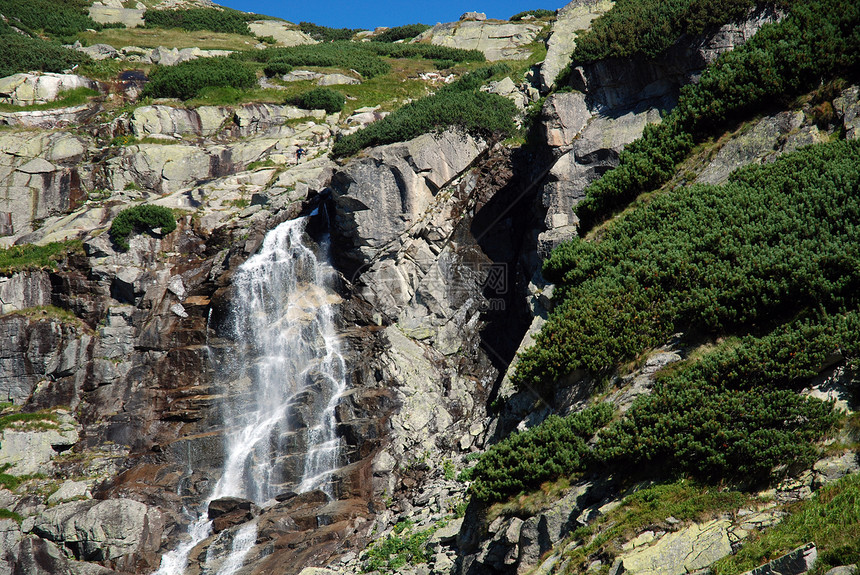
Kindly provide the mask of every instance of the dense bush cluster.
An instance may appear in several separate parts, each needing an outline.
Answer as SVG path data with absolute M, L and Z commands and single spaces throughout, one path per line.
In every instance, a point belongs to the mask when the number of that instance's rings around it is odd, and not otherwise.
M 362 29 L 336 28 L 332 28 L 315 24 L 310 22 L 300 22 L 299 25 L 301 31 L 306 33 L 314 39 L 321 42 L 329 42 L 339 40 L 349 40 Z
M 803 356 L 801 360 L 791 362 L 808 377 L 817 373 L 826 357 L 837 349 L 838 338 L 833 334 L 823 354 L 806 354 L 805 330 L 810 325 L 801 325 L 771 337 L 761 339 L 747 338 L 737 350 L 726 352 L 659 380 L 651 394 L 636 401 L 623 418 L 602 431 L 596 451 L 604 464 L 620 469 L 629 468 L 692 476 L 713 481 L 726 479 L 748 483 L 767 480 L 774 467 L 812 463 L 817 453 L 814 441 L 821 439 L 837 420 L 831 404 L 798 394 L 794 389 L 786 389 L 793 381 L 779 363 L 768 357 L 768 353 Z M 760 363 L 747 363 L 751 357 L 765 359 Z M 855 338 L 860 334 L 856 329 L 850 335 Z M 807 361 L 814 355 L 819 356 L 815 362 Z M 857 328 L 857 315 L 852 320 Z
M 649 126 L 641 138 L 622 151 L 619 166 L 586 189 L 586 197 L 576 208 L 585 230 L 598 219 L 644 192 L 660 186 L 674 174 L 675 167 L 689 152 L 694 144 L 726 125 L 775 102 L 784 102 L 839 74 L 856 70 L 860 61 L 860 5 L 849 0 L 799 0 L 791 4 L 791 12 L 781 22 L 765 26 L 747 43 L 723 55 L 703 73 L 700 82 L 684 87 L 678 105 L 660 126 Z
M 408 40 L 414 38 L 431 27 L 424 24 L 418 23 L 393 27 L 386 30 L 371 39 L 375 42 L 395 42 L 399 40 Z
M 113 220 L 109 233 L 111 239 L 116 245 L 125 250 L 129 248 L 128 238 L 134 232 L 141 232 L 159 228 L 163 234 L 169 233 L 176 229 L 176 221 L 172 211 L 165 207 L 147 204 L 143 204 L 122 210 Z
M 263 63 L 266 76 L 274 76 L 286 73 L 296 66 L 312 66 L 345 68 L 355 70 L 365 78 L 371 78 L 389 73 L 391 66 L 382 58 L 420 58 L 438 61 L 463 62 L 477 62 L 486 61 L 483 53 L 476 50 L 466 50 L 422 44 L 399 44 L 379 42 L 369 42 L 334 41 L 319 44 L 288 47 L 276 47 L 246 52 L 236 57 Z
M 541 482 L 581 472 L 637 470 L 641 474 L 662 477 L 672 476 L 693 477 L 706 481 L 732 480 L 747 484 L 769 480 L 775 467 L 812 463 L 817 452 L 814 442 L 822 438 L 838 419 L 831 404 L 797 394 L 797 390 L 816 375 L 837 350 L 853 362 L 860 356 L 860 312 L 808 318 L 787 324 L 762 337 L 747 336 L 736 343 L 728 343 L 700 359 L 661 373 L 651 394 L 639 398 L 621 418 L 609 423 L 613 411 L 606 403 L 565 418 L 549 418 L 536 428 L 511 436 L 486 451 L 473 471 L 473 495 L 485 502 L 501 501 L 522 491 L 536 488 Z M 584 442 L 597 432 L 597 440 L 591 448 Z
M 344 137 L 335 143 L 331 153 L 333 157 L 349 156 L 367 147 L 409 140 L 432 130 L 452 126 L 459 126 L 472 133 L 486 136 L 496 133 L 510 135 L 515 129 L 513 118 L 517 111 L 510 99 L 477 90 L 490 76 L 503 69 L 498 64 L 475 71 L 441 89 L 435 94 L 409 103 L 388 116 L 355 133 Z
M 321 87 L 303 93 L 289 99 L 287 102 L 309 110 L 325 110 L 328 114 L 339 112 L 343 109 L 345 102 L 345 96 L 340 92 L 329 88 Z
M 710 26 L 723 24 L 743 16 L 755 5 L 755 0 L 618 0 L 612 9 L 594 21 L 588 31 L 577 39 L 577 44 L 572 59 L 575 64 L 587 63 L 606 58 L 624 58 L 638 56 L 656 57 L 667 49 L 684 33 L 698 34 Z
M 556 11 L 552 10 L 542 9 L 534 9 L 517 13 L 509 18 L 509 21 L 520 21 L 529 16 L 539 19 L 552 18 L 556 16 Z
M 157 10 L 148 10 L 145 15 L 145 24 L 147 28 L 177 28 L 189 31 L 196 31 L 205 30 L 214 32 L 231 33 L 246 35 L 252 35 L 248 26 L 248 15 L 231 9 L 199 8 L 189 9 Z
M 256 85 L 256 75 L 253 69 L 239 60 L 219 57 L 217 58 L 203 58 L 185 62 L 169 67 L 160 67 L 153 73 L 143 92 L 144 97 L 162 97 L 188 99 L 199 95 L 201 91 L 207 88 L 222 88 L 247 89 Z
M 674 331 L 705 330 L 717 333 L 736 333 L 769 326 L 797 312 L 798 303 L 827 310 L 857 305 L 860 282 L 860 256 L 855 249 L 860 235 L 860 142 L 836 142 L 802 149 L 765 166 L 754 165 L 737 171 L 724 186 L 693 185 L 660 196 L 612 225 L 600 242 L 573 241 L 555 250 L 544 266 L 545 278 L 557 284 L 558 307 L 538 336 L 536 345 L 523 354 L 514 379 L 520 384 L 538 385 L 551 382 L 580 367 L 599 372 L 638 355 L 645 348 L 660 344 Z
M 379 55 L 394 58 L 416 58 L 439 61 L 441 60 L 457 62 L 482 62 L 486 60 L 484 53 L 479 50 L 467 50 L 429 44 L 416 44 L 404 43 L 400 44 L 388 43 L 365 43 L 363 47 Z
M 86 13 L 87 2 L 80 0 L 69 0 L 62 2 L 47 0 L 28 0 L 24 2 L 17 0 L 0 0 L 0 13 L 8 19 L 11 24 L 31 34 L 41 31 L 64 38 L 69 38 L 87 29 L 102 29 L 101 25 L 92 20 Z
M 366 48 L 362 44 L 346 41 L 336 41 L 318 44 L 289 47 L 275 47 L 244 53 L 243 57 L 271 66 L 276 63 L 292 66 L 313 66 L 347 68 L 355 70 L 365 78 L 370 78 L 388 73 L 390 69 L 390 65 L 372 51 Z
M 67 49 L 56 43 L 24 36 L 14 31 L 0 19 L 0 77 L 8 76 L 16 73 L 30 71 L 61 72 L 78 64 L 89 61 L 88 57 L 82 53 Z
M 591 461 L 592 453 L 586 443 L 597 431 L 608 423 L 613 413 L 612 404 L 604 403 L 566 417 L 551 416 L 538 426 L 509 436 L 486 451 L 481 457 L 473 472 L 472 494 L 478 499 L 485 502 L 499 501 L 524 490 L 537 487 L 543 482 L 584 469 Z

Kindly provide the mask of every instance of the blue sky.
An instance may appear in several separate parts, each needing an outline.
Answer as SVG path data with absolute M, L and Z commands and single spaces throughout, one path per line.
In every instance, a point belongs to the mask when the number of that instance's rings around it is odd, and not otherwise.
M 438 22 L 455 22 L 462 13 L 470 11 L 485 12 L 489 18 L 506 19 L 521 11 L 538 8 L 557 9 L 566 4 L 568 0 L 543 1 L 539 0 L 482 0 L 465 2 L 461 0 L 444 0 L 427 2 L 404 0 L 369 0 L 364 2 L 352 0 L 299 0 L 277 1 L 247 0 L 216 0 L 216 3 L 240 10 L 276 16 L 293 22 L 308 21 L 327 26 L 372 29 L 378 26 L 394 26 L 419 22 L 432 25 Z

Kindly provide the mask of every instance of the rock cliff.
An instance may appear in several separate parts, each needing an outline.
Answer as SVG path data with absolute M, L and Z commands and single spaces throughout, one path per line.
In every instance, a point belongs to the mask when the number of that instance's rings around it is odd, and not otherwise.
M 350 386 L 333 407 L 341 462 L 323 489 L 299 492 L 298 478 L 288 479 L 275 499 L 263 502 L 224 497 L 208 504 L 214 530 L 189 548 L 187 573 L 220 573 L 249 525 L 257 530 L 236 573 L 356 573 L 370 568 L 365 552 L 392 537 L 420 535 L 427 555 L 419 566 L 398 566 L 398 572 L 427 574 L 552 573 L 572 564 L 577 530 L 610 517 L 624 496 L 640 489 L 612 477 L 575 481 L 548 498 L 492 514 L 469 500 L 463 470 L 478 453 L 514 430 L 532 427 L 553 413 L 575 412 L 602 383 L 577 373 L 553 395 L 514 391 L 509 379 L 517 351 L 531 344 L 551 307 L 552 290 L 539 271 L 550 251 L 578 231 L 573 210 L 588 185 L 618 164 L 620 152 L 676 103 L 680 87 L 695 80 L 706 65 L 783 15 L 763 7 L 742 20 L 680 41 L 659 60 L 606 60 L 571 70 L 573 90 L 547 96 L 526 145 L 515 146 L 452 128 L 365 150 L 353 159 L 334 161 L 327 155 L 336 138 L 384 116 L 372 109 L 349 117 L 286 105 L 259 103 L 186 107 L 167 100 L 116 108 L 107 95 L 134 100 L 137 88 L 70 75 L 21 74 L 0 80 L 2 103 L 25 105 L 55 101 L 60 91 L 87 86 L 103 94 L 83 107 L 0 112 L 0 243 L 16 247 L 66 242 L 63 253 L 46 263 L 5 270 L 0 278 L 0 454 L 0 504 L 12 517 L 0 519 L 0 572 L 21 573 L 107 574 L 155 572 L 164 554 L 188 541 L 196 510 L 215 488 L 225 461 L 223 406 L 248 394 L 246 378 L 225 381 L 220 370 L 249 342 L 235 341 L 230 328 L 234 273 L 260 247 L 267 232 L 285 221 L 306 216 L 308 244 L 330 247 L 337 282 L 325 299 L 335 304 Z M 665 520 L 632 535 L 617 556 L 596 558 L 588 570 L 678 574 L 697 571 L 735 550 L 753 531 L 781 521 L 783 505 L 859 469 L 852 452 L 837 452 L 761 499 L 707 521 Z M 843 136 L 856 139 L 860 112 L 857 86 L 848 86 L 832 98 L 833 122 L 815 122 L 803 107 L 766 114 L 724 136 L 712 149 L 690 158 L 684 168 L 692 181 L 721 184 L 740 165 L 767 162 L 801 146 Z M 436 45 L 482 50 L 490 61 L 527 59 L 543 24 L 467 20 L 433 27 L 417 39 Z M 613 3 L 576 0 L 560 10 L 549 31 L 546 60 L 508 87 L 523 103 L 555 88 L 578 34 Z M 660 370 L 697 352 L 672 339 L 615 380 L 606 395 L 622 412 L 652 388 Z M 109 239 L 108 228 L 121 209 L 140 203 L 170 208 L 178 228 L 134 234 L 125 252 Z M 102 1 L 89 10 L 95 21 L 137 25 L 146 6 Z M 808 392 L 850 403 L 843 366 L 827 365 Z M 253 32 L 287 46 L 314 42 L 288 25 L 266 20 L 251 23 Z M 308 430 L 287 438 L 294 450 L 279 463 L 294 471 L 303 457 Z M 314 408 L 311 393 L 294 398 L 289 408 L 299 422 Z

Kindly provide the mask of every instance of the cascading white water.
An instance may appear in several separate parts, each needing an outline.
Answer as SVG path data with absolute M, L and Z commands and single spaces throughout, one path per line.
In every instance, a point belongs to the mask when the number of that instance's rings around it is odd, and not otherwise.
M 299 492 L 318 488 L 331 493 L 330 476 L 338 464 L 339 442 L 335 432 L 334 408 L 346 387 L 346 369 L 334 323 L 333 268 L 304 241 L 306 219 L 285 222 L 267 234 L 260 252 L 249 259 L 235 271 L 231 325 L 238 352 L 229 364 L 228 398 L 223 407 L 226 430 L 224 470 L 212 493 L 202 506 L 199 518 L 189 528 L 189 538 L 163 557 L 157 575 L 181 575 L 187 567 L 189 552 L 212 533 L 206 514 L 209 502 L 224 496 L 244 497 L 261 505 L 291 485 Z M 216 575 L 231 575 L 241 566 L 257 535 L 254 522 L 244 525 L 234 536 L 231 552 Z

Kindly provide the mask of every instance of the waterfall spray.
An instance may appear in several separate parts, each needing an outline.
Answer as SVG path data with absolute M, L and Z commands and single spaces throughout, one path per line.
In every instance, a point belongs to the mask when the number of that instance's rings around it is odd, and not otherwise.
M 330 478 L 339 460 L 339 441 L 335 432 L 334 408 L 346 387 L 346 368 L 334 325 L 334 305 L 338 299 L 331 288 L 335 271 L 305 241 L 306 218 L 283 223 L 268 233 L 260 251 L 236 270 L 230 324 L 237 352 L 226 366 L 228 394 L 222 409 L 226 431 L 224 468 L 221 477 L 189 529 L 189 538 L 163 557 L 157 575 L 181 575 L 187 567 L 189 552 L 212 533 L 206 512 L 210 501 L 227 496 L 244 497 L 261 505 L 288 488 L 304 491 L 319 488 L 331 494 Z M 256 525 L 251 521 L 234 534 L 232 550 L 216 575 L 230 575 L 238 570 L 256 538 Z

